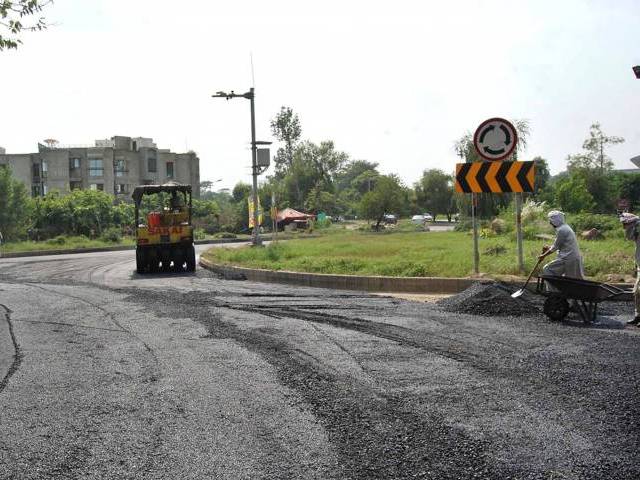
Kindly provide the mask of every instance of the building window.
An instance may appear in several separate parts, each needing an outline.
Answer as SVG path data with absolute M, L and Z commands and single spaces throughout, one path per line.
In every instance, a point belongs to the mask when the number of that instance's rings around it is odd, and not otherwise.
M 89 176 L 95 177 L 99 176 L 103 176 L 104 172 L 103 165 L 103 160 L 101 159 L 90 159 L 89 162 Z
M 40 185 L 33 185 L 32 188 L 32 197 L 37 197 L 41 195 Z
M 38 164 L 33 164 L 32 167 L 32 176 L 35 178 L 39 178 L 40 176 L 40 165 Z
M 153 173 L 157 172 L 157 167 L 156 158 L 148 158 L 148 172 Z
M 115 164 L 115 176 L 118 177 L 123 177 L 125 174 L 125 163 L 124 159 L 116 159 Z
M 116 184 L 116 188 L 115 189 L 117 194 L 125 194 L 126 192 L 126 185 L 124 184 Z
M 172 162 L 167 162 L 166 165 L 166 177 L 169 178 L 174 178 L 174 163 Z
M 104 191 L 104 184 L 100 183 L 92 183 L 94 184 L 90 184 L 90 189 L 96 191 Z
M 70 169 L 80 169 L 81 165 L 81 158 L 73 157 L 74 158 L 70 158 Z
M 71 191 L 76 190 L 78 190 L 82 188 L 82 182 L 80 181 L 71 181 L 70 184 L 70 189 Z

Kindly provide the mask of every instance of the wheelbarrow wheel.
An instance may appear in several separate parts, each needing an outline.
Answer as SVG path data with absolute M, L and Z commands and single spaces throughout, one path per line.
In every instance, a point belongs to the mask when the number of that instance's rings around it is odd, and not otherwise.
M 556 295 L 552 295 L 546 299 L 544 305 L 543 310 L 545 314 L 550 320 L 555 321 L 562 321 L 567 315 L 569 311 L 569 305 L 566 299 L 560 296 Z

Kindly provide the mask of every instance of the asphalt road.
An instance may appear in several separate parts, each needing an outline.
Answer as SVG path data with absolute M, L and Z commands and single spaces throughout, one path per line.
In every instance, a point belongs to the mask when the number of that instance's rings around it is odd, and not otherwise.
M 553 325 L 533 310 L 528 318 L 485 317 L 447 313 L 434 305 L 356 293 L 222 280 L 201 269 L 195 274 L 139 276 L 134 273 L 133 251 L 0 260 L 0 479 L 43 479 L 47 478 L 112 479 L 409 479 L 640 479 L 640 329 L 585 328 L 578 321 Z M 631 315 L 631 306 L 621 304 L 614 313 Z

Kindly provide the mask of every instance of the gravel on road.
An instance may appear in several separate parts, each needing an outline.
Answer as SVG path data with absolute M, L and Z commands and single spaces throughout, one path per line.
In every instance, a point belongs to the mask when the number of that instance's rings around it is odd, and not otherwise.
M 516 304 L 528 306 L 513 314 L 510 293 L 501 286 L 476 286 L 436 305 L 358 293 L 222 280 L 211 274 L 137 276 L 124 253 L 49 262 L 0 263 L 0 302 L 12 310 L 11 318 L 23 357 L 0 396 L 0 478 L 136 478 L 501 479 L 640 479 L 636 452 L 640 450 L 640 329 L 614 329 L 584 325 L 574 320 L 551 323 L 539 312 L 539 298 L 527 297 Z M 614 303 L 602 307 L 604 315 L 629 315 L 631 305 Z

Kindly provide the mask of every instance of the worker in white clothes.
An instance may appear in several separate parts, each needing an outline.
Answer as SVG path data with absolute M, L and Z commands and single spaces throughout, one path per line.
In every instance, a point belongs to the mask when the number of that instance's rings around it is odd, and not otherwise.
M 545 246 L 542 253 L 538 259 L 542 259 L 557 251 L 558 253 L 557 258 L 543 267 L 543 275 L 563 276 L 580 279 L 584 279 L 583 265 L 582 258 L 575 233 L 569 225 L 565 223 L 565 218 L 562 212 L 554 210 L 548 213 L 549 221 L 556 231 L 556 238 L 552 246 Z

